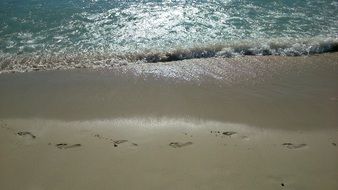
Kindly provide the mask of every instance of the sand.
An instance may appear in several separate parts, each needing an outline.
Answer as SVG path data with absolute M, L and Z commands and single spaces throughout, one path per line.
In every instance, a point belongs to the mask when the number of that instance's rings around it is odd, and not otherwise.
M 336 190 L 338 186 L 338 116 L 338 63 L 337 54 L 324 54 L 319 56 L 301 57 L 253 57 L 228 59 L 220 58 L 140 65 L 127 65 L 111 70 L 91 70 L 49 71 L 25 73 L 0 74 L 0 189 L 261 189 L 316 189 Z
M 323 189 L 332 190 L 337 189 L 338 163 L 338 147 L 334 144 L 338 142 L 338 130 L 312 131 L 290 131 L 261 129 L 245 125 L 173 118 L 125 118 L 116 120 L 67 122 L 48 120 L 19 120 L 1 121 L 1 134 L 0 183 L 3 189 Z M 36 137 L 17 135 L 23 131 L 28 131 Z M 226 132 L 236 132 L 232 135 L 226 135 Z

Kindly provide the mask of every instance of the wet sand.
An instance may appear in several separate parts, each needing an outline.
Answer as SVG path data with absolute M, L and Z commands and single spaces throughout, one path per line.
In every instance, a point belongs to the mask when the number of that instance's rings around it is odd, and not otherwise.
M 86 70 L 52 71 L 6 74 L 0 74 L 0 186 L 6 189 L 184 189 L 337 189 L 338 163 L 338 63 L 338 53 L 306 57 L 247 57 L 226 59 L 216 58 L 164 63 L 124 65 L 108 70 Z

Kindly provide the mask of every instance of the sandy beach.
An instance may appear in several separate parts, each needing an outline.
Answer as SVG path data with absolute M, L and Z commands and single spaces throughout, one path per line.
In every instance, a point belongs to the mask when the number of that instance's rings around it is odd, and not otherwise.
M 45 71 L 22 73 L 5 73 L 0 75 L 0 185 L 1 189 L 130 189 L 247 189 L 268 190 L 272 189 L 315 190 L 319 189 L 334 190 L 338 188 L 338 54 L 330 53 L 318 55 L 297 57 L 268 56 L 196 59 L 165 63 L 129 64 L 100 69 L 85 69 Z
M 0 183 L 3 189 L 157 189 L 309 189 L 335 189 L 338 185 L 336 178 L 338 165 L 337 160 L 338 156 L 336 143 L 338 139 L 337 130 L 303 131 L 265 130 L 245 125 L 181 119 L 150 118 L 144 119 L 129 118 L 113 120 L 68 122 L 46 120 L 21 120 L 1 121 L 1 178 Z M 37 138 L 33 138 L 29 134 L 21 136 L 16 133 L 27 130 Z

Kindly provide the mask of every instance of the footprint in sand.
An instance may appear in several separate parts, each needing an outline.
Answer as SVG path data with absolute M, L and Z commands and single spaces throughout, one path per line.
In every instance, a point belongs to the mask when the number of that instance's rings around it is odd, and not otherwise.
M 185 143 L 181 142 L 172 142 L 168 145 L 174 148 L 179 148 L 183 147 L 194 144 L 191 142 L 183 142 Z
M 223 131 L 225 132 L 217 131 L 210 131 L 210 133 L 215 134 L 216 137 L 219 136 L 223 137 L 226 136 L 230 137 L 237 134 L 237 132 L 231 131 Z
M 227 136 L 230 137 L 233 135 L 237 134 L 237 132 L 231 131 L 225 131 L 227 132 L 223 132 L 222 134 Z
M 31 133 L 26 131 L 21 131 L 23 132 L 18 132 L 17 135 L 24 137 L 29 137 L 33 139 L 34 139 L 37 137 Z
M 10 129 L 5 122 L 4 124 L 3 121 L 0 121 L 0 127 L 7 130 L 11 130 Z
M 118 145 L 129 141 L 127 140 L 115 140 L 117 141 L 113 141 L 114 145 L 114 147 L 118 147 Z
M 287 143 L 283 143 L 282 145 L 289 149 L 297 149 L 302 148 L 307 146 L 307 144 L 299 144 Z
M 133 146 L 138 146 L 138 144 L 136 143 L 132 143 Z
M 60 143 L 56 144 L 56 147 L 60 149 L 67 149 L 79 147 L 83 146 L 80 144 L 75 144 L 69 145 L 66 143 Z
M 2 121 L 0 121 L 0 126 L 1 128 L 9 131 L 12 132 L 16 133 L 16 131 L 8 126 L 7 124 Z
M 8 131 L 21 137 L 24 137 L 34 139 L 37 137 L 30 132 L 26 131 L 21 131 L 17 132 L 13 129 L 9 127 L 8 126 L 5 122 L 4 124 L 3 121 L 0 121 L 0 127 L 6 130 L 8 130 Z
M 114 140 L 110 138 L 105 137 L 99 134 L 96 134 L 93 136 L 99 139 L 101 139 L 112 142 L 114 146 L 114 147 L 118 147 L 119 144 L 120 146 L 120 144 L 128 142 L 128 140 Z M 138 144 L 136 143 L 130 142 L 130 144 L 134 146 L 138 146 Z
M 99 139 L 107 140 L 108 141 L 113 139 L 110 139 L 101 135 L 97 134 L 96 134 L 93 136 Z
M 102 138 L 101 135 L 97 134 L 95 134 L 94 137 L 101 139 Z

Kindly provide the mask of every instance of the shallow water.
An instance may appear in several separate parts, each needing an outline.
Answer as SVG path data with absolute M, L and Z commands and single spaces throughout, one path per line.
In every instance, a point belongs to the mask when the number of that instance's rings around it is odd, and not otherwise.
M 25 71 L 22 65 L 31 68 L 25 70 L 34 70 L 30 65 L 38 65 L 55 69 L 53 62 L 60 62 L 69 64 L 76 63 L 78 67 L 94 67 L 93 62 L 103 60 L 109 64 L 111 60 L 125 59 L 131 61 L 139 60 L 149 62 L 165 61 L 220 56 L 255 55 L 304 55 L 337 50 L 338 17 L 336 13 L 338 9 L 338 3 L 334 0 L 298 0 L 294 1 L 286 0 L 276 1 L 256 0 L 196 1 L 163 1 L 158 0 L 136 1 L 79 0 L 71 1 L 63 0 L 57 1 L 47 0 L 1 0 L 0 5 L 0 62 L 1 70 L 8 70 Z

